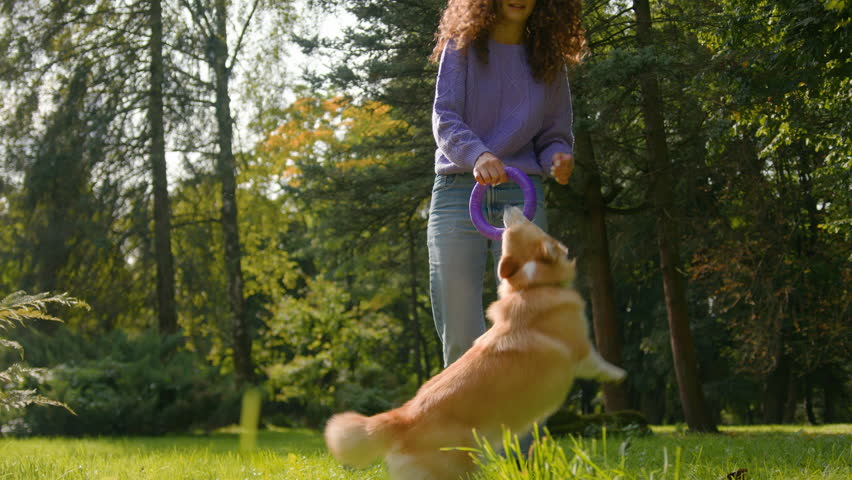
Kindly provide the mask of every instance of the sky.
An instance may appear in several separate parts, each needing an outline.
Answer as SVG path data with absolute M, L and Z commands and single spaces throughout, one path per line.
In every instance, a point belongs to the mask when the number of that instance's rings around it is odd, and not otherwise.
M 299 33 L 306 34 L 317 31 L 321 38 L 340 38 L 344 29 L 355 24 L 355 19 L 349 12 L 343 11 L 330 12 L 312 11 L 307 8 L 306 0 L 296 0 L 296 8 L 299 13 L 303 31 Z M 322 70 L 329 63 L 329 59 L 324 57 L 309 58 L 301 53 L 300 49 L 294 46 L 291 51 L 295 63 L 301 67 L 309 67 Z

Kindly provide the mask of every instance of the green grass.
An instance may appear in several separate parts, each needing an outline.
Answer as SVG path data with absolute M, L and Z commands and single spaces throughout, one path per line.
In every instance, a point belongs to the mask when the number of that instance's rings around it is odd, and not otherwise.
M 655 428 L 657 435 L 630 439 L 629 445 L 623 446 L 624 437 L 573 442 L 569 439 L 542 444 L 525 472 L 519 470 L 514 461 L 491 460 L 481 478 L 510 480 L 579 478 L 584 479 L 724 479 L 726 474 L 742 468 L 748 469 L 748 480 L 852 479 L 852 425 L 833 425 L 820 427 L 785 426 L 724 428 L 722 435 L 681 435 L 673 428 Z M 18 439 L 0 438 L 0 480 L 77 479 L 110 480 L 158 479 L 166 480 L 199 479 L 361 480 L 386 478 L 381 465 L 366 471 L 353 471 L 340 467 L 325 451 L 320 433 L 308 430 L 260 431 L 256 450 L 241 453 L 239 435 L 221 432 L 210 436 L 171 436 L 155 438 L 103 438 L 81 439 L 54 438 Z
M 552 480 L 574 478 L 587 480 L 622 479 L 724 479 L 730 473 L 746 468 L 748 480 L 834 479 L 846 480 L 852 477 L 852 425 L 833 425 L 824 427 L 782 426 L 732 427 L 723 428 L 720 435 L 679 434 L 674 427 L 654 428 L 655 435 L 642 438 L 606 438 L 582 441 L 562 440 L 558 443 L 545 441 L 539 448 L 538 459 L 534 454 L 526 469 L 519 469 L 514 459 L 504 460 L 494 455 L 486 454 L 485 471 L 478 479 L 522 480 L 527 479 Z

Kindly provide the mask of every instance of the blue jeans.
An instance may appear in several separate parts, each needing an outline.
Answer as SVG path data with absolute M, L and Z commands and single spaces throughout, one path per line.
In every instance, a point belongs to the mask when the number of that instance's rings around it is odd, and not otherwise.
M 430 267 L 430 292 L 435 325 L 443 345 L 444 367 L 448 366 L 462 355 L 485 330 L 483 307 L 483 285 L 488 252 L 493 256 L 495 270 L 501 254 L 501 242 L 489 240 L 477 231 L 469 217 L 469 200 L 475 181 L 471 173 L 448 175 L 436 175 L 433 189 L 428 221 L 427 233 Z M 508 204 L 523 208 L 524 200 L 522 191 L 516 183 L 509 182 L 487 189 L 483 203 L 484 216 L 493 225 L 502 227 L 503 210 Z M 534 222 L 546 231 L 547 224 L 542 177 L 531 176 L 536 191 L 537 205 Z

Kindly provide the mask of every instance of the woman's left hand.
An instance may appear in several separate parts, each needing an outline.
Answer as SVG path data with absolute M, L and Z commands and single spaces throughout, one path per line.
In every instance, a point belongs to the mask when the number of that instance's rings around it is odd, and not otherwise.
M 560 152 L 558 152 L 553 155 L 552 160 L 551 174 L 558 183 L 564 185 L 568 183 L 574 168 L 574 159 L 573 155 Z

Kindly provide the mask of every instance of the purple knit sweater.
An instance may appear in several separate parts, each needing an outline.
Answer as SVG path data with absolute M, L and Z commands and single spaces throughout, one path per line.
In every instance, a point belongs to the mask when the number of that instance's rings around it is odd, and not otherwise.
M 439 66 L 432 120 L 433 130 L 437 145 L 434 170 L 440 174 L 471 172 L 478 157 L 485 152 L 490 152 L 502 160 L 505 165 L 516 167 L 528 174 L 549 175 L 553 156 L 557 152 L 573 153 L 572 114 L 571 98 L 567 75 L 560 75 L 550 84 L 536 82 L 531 75 L 524 47 L 519 45 L 504 44 L 491 40 L 489 44 L 489 61 L 484 65 L 470 47 L 467 53 L 454 49 L 451 41 L 443 52 Z

